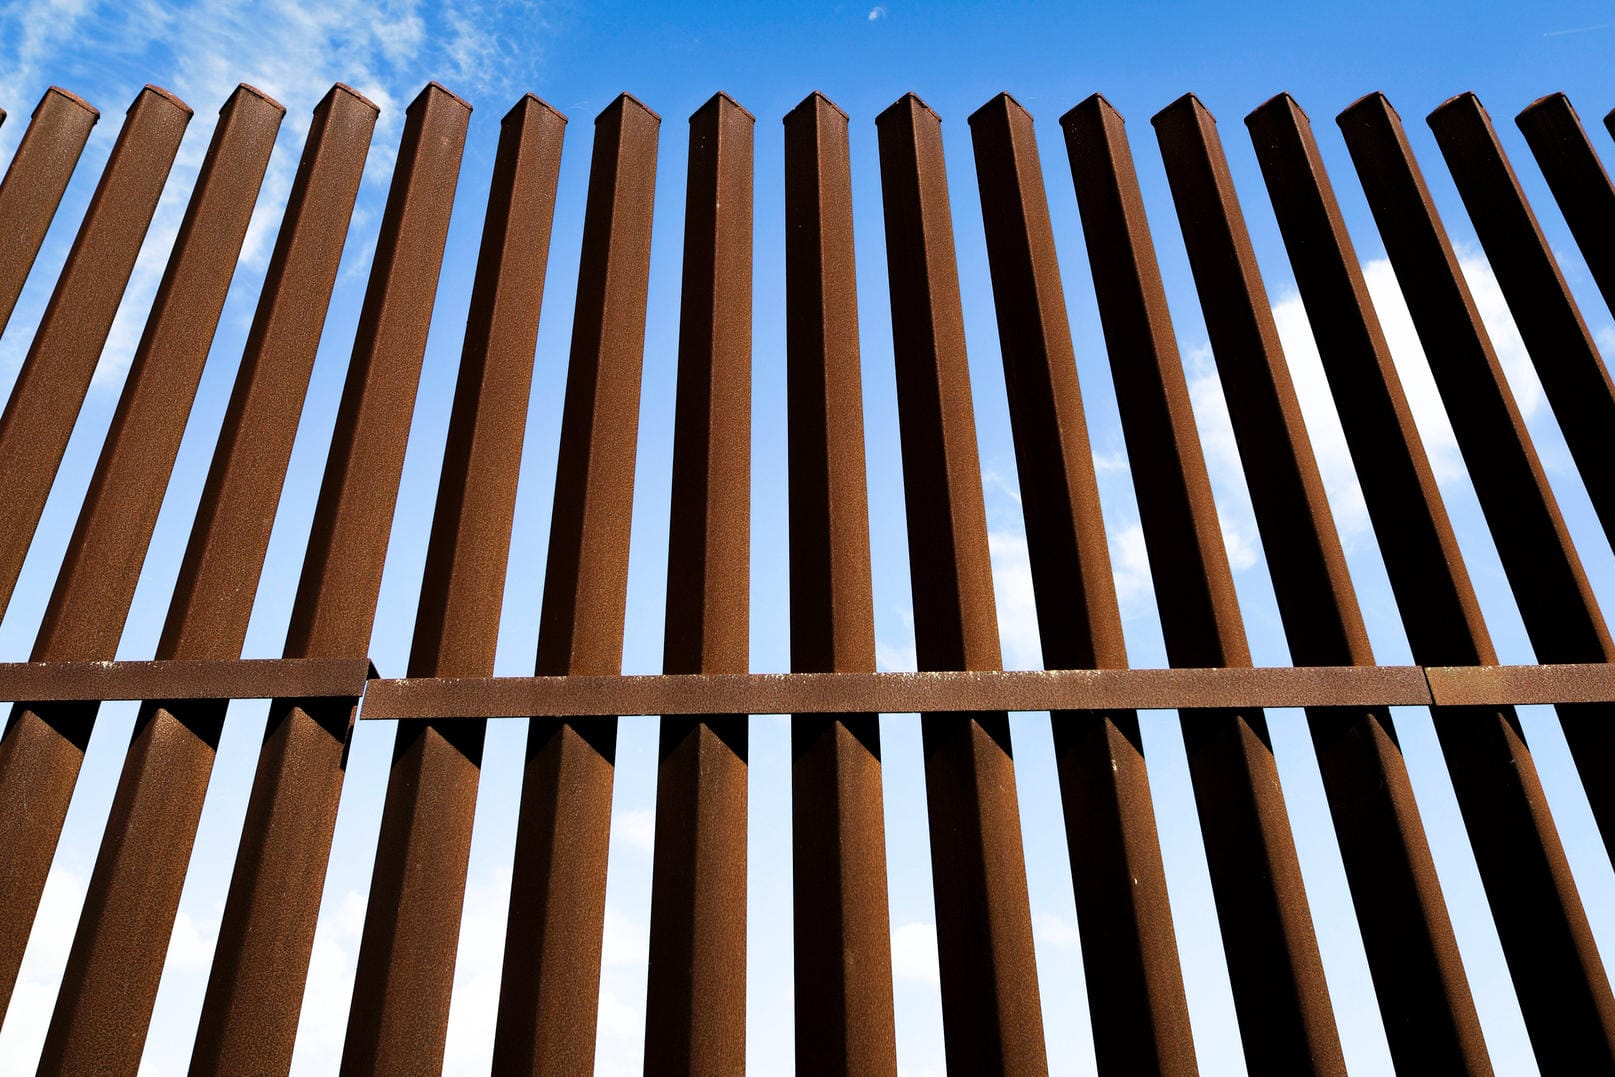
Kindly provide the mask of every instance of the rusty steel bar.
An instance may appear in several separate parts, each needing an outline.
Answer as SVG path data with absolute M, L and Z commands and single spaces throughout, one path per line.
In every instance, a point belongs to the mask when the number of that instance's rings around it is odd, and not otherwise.
M 519 470 L 510 464 L 521 457 L 566 118 L 529 93 L 503 119 L 438 492 L 410 661 L 411 676 L 489 676 L 493 671 Z M 341 1064 L 344 1073 L 436 1072 L 442 1069 L 485 729 L 482 721 L 438 722 L 401 722 L 396 737 Z
M 1537 658 L 1549 662 L 1615 661 L 1615 648 L 1527 430 L 1421 174 L 1394 113 L 1385 110 L 1358 131 L 1352 148 L 1370 203 L 1403 292 Z M 1615 851 L 1615 792 L 1602 777 L 1615 744 L 1614 710 L 1564 707 L 1559 716 L 1607 849 Z M 1471 94 L 1451 100 L 1430 116 L 1431 125 L 1459 168 L 1472 174 L 1485 170 L 1484 154 L 1467 152 L 1479 138 L 1496 143 L 1488 121 Z M 1474 203 L 1470 210 L 1501 218 L 1506 211 L 1495 198 Z M 1506 162 L 1494 153 L 1492 163 L 1511 182 Z M 1553 377 L 1539 352 L 1537 362 L 1545 384 Z M 1522 332 L 1538 315 L 1517 316 Z M 1585 399 L 1593 389 L 1584 383 L 1573 390 Z M 1483 237 L 1493 226 L 1476 218 Z M 1499 281 L 1516 282 L 1499 266 Z M 1596 352 L 1582 357 L 1596 363 Z
M 1432 698 L 1421 666 L 1401 667 L 1283 667 L 998 671 L 856 672 L 728 675 L 576 676 L 371 680 L 360 717 L 367 720 L 435 717 L 447 714 L 471 718 L 534 716 L 616 716 L 671 714 L 801 714 L 805 720 L 834 715 L 963 711 L 1049 711 L 1194 708 L 1430 705 Z M 1601 667 L 1567 667 L 1581 699 L 1615 694 L 1615 677 L 1596 674 Z
M 1127 656 L 1032 117 L 1008 94 L 1000 94 L 970 117 L 1044 665 L 1050 669 L 1125 668 Z M 1119 709 L 1054 715 L 1053 730 L 1097 1061 L 1100 1069 L 1189 1075 L 1198 1071 L 1137 714 Z
M 995 670 L 1002 665 L 939 117 L 915 95 L 907 94 L 877 117 L 916 645 L 919 667 L 928 670 Z M 921 716 L 947 1064 L 956 1073 L 1044 1074 L 1047 1069 L 1008 717 L 1003 711 Z
M 1518 114 L 1515 121 L 1530 147 L 1589 270 L 1610 309 L 1615 312 L 1615 250 L 1610 247 L 1609 238 L 1615 231 L 1615 189 L 1567 96 L 1559 92 L 1539 99 Z
M 302 403 L 376 116 L 375 106 L 345 87 L 336 87 L 316 107 L 309 136 L 271 261 L 158 651 L 161 666 L 230 668 L 244 640 L 295 430 L 294 416 Z M 140 710 L 67 973 L 76 997 L 70 1033 L 73 1040 L 123 1035 L 130 1043 L 109 1054 L 137 1063 L 142 1036 L 127 1036 L 128 1029 L 145 1030 L 159 983 L 168 936 L 175 918 L 229 697 L 240 694 L 223 684 L 181 703 L 169 685 L 153 685 Z M 345 688 L 293 682 L 259 688 L 257 695 L 272 697 L 353 697 L 363 692 L 368 659 L 259 661 L 266 670 L 328 667 L 351 670 Z
M 813 93 L 784 117 L 787 394 L 789 473 L 790 640 L 792 669 L 800 673 L 873 674 L 875 645 L 847 115 L 821 94 Z M 819 720 L 808 714 L 792 716 L 793 929 L 796 1063 L 799 1074 L 833 1072 L 868 1077 L 897 1073 L 879 721 L 872 711 Z
M 110 659 L 114 656 L 284 110 L 259 92 L 243 86 L 225 103 L 174 244 L 33 647 L 34 661 Z M 25 936 L 60 833 L 98 707 L 94 702 L 49 705 L 20 702 L 13 708 L 0 749 L 0 803 L 30 803 L 30 811 L 0 816 L 0 849 L 4 849 L 3 931 Z M 65 1042 L 72 1000 L 57 1009 L 62 1032 L 47 1038 L 44 1070 L 73 1069 L 79 1042 L 92 1054 L 110 1046 L 89 1033 L 68 1050 Z M 79 967 L 71 961 L 60 999 L 73 999 Z M 14 967 L 0 963 L 0 982 L 9 991 Z
M 670 673 L 745 673 L 749 664 L 749 624 L 753 115 L 720 92 L 691 117 L 673 460 L 663 668 Z M 661 720 L 650 916 L 645 1053 L 653 1073 L 739 1073 L 745 1070 L 748 717 L 743 715 L 665 717 Z
M 659 116 L 625 93 L 597 116 L 582 247 L 536 663 L 539 674 L 616 674 L 621 666 Z M 615 722 L 534 721 L 529 730 L 494 1047 L 494 1069 L 501 1073 L 582 1073 L 593 1069 L 616 732 Z
M 1062 118 L 1115 383 L 1169 661 L 1176 666 L 1250 666 L 1250 658 L 1214 502 L 1122 118 L 1103 98 L 1094 95 Z M 1247 1064 L 1256 1073 L 1344 1073 L 1343 1058 L 1264 716 L 1253 708 L 1185 717 L 1183 731 Z
M 0 333 L 3 333 L 90 134 L 99 117 L 98 110 L 74 94 L 53 85 L 42 97 L 0 184 L 0 222 L 5 228 L 0 237 Z M 4 593 L 0 591 L 0 612 L 5 608 Z
M 1214 118 L 1196 99 L 1186 97 L 1156 119 L 1158 138 L 1264 548 L 1292 660 L 1305 665 L 1374 665 L 1371 646 Z M 1429 846 L 1388 709 L 1310 709 L 1308 722 L 1393 1059 L 1402 1072 L 1491 1072 L 1490 1061 Z M 1292 100 L 1282 95 L 1248 121 L 1260 133 L 1265 120 L 1283 126 Z
M 0 663 L 0 699 L 25 699 L 36 702 L 69 700 L 216 699 L 266 699 L 281 695 L 353 697 L 363 694 L 371 668 L 367 659 L 317 660 L 208 660 L 110 662 L 102 661 L 23 663 Z
M 0 419 L 0 475 L 6 475 L 6 488 L 0 498 L 0 614 L 6 609 L 75 422 L 192 111 L 169 92 L 148 85 L 132 103 Z M 5 983 L 4 957 L 0 955 L 0 984 Z
M 1475 94 L 1454 97 L 1429 115 L 1429 122 L 1569 448 L 1607 537 L 1615 542 L 1615 469 L 1608 465 L 1609 432 L 1615 428 L 1615 387 L 1487 115 Z M 1541 658 L 1548 661 L 1591 660 L 1549 657 L 1556 648 L 1535 642 Z M 1508 444 L 1494 415 L 1486 414 L 1495 440 Z M 1449 319 L 1457 317 L 1457 297 L 1449 296 L 1444 305 Z M 1469 306 L 1476 332 L 1484 339 L 1485 334 L 1471 301 Z M 1574 551 L 1561 531 L 1566 556 L 1574 563 Z M 1430 217 L 1438 234 L 1442 230 L 1431 206 Z
M 287 657 L 336 657 L 363 654 L 368 644 L 470 110 L 470 105 L 433 82 L 410 104 L 381 228 L 285 647 Z M 290 1062 L 342 782 L 346 736 L 354 700 L 318 701 L 281 698 L 272 703 L 192 1057 L 193 1074 L 284 1070 Z
M 1363 274 L 1305 119 L 1297 110 L 1290 115 L 1300 132 L 1284 140 L 1256 142 L 1259 159 L 1378 539 L 1409 642 L 1416 659 L 1433 664 L 1478 665 L 1497 661 L 1438 488 L 1369 296 Z M 1498 929 L 1529 1023 L 1539 1011 L 1554 1008 L 1564 974 L 1585 985 L 1582 960 L 1592 941 L 1534 766 L 1512 711 L 1505 707 L 1465 710 L 1442 707 L 1431 710 Z M 1340 117 L 1341 128 L 1351 131 L 1363 111 L 1389 108 L 1378 96 L 1359 102 Z

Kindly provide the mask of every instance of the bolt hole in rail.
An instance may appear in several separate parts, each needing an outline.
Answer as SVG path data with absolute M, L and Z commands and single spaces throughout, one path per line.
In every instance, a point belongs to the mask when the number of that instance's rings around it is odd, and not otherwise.
M 1264 708 L 1303 710 L 1391 1059 L 1400 1073 L 1492 1072 L 1493 1064 L 1390 707 L 1428 708 L 1531 1049 L 1543 1073 L 1615 1072 L 1615 997 L 1516 705 L 1553 704 L 1607 859 L 1615 829 L 1615 643 L 1398 113 L 1378 94 L 1349 105 L 1326 136 L 1282 93 L 1244 118 L 1272 205 L 1414 665 L 1378 665 L 1215 120 L 1191 94 L 1151 118 L 1293 666 L 1256 668 L 1123 117 L 1096 94 L 1043 129 L 1069 161 L 1071 188 L 1047 189 L 1031 114 L 1000 94 L 952 130 L 973 152 L 1043 670 L 1004 671 L 940 117 L 910 94 L 875 119 L 885 259 L 918 673 L 877 672 L 847 114 L 817 93 L 783 116 L 788 525 L 790 673 L 750 672 L 754 196 L 755 116 L 721 92 L 690 116 L 676 361 L 662 675 L 622 676 L 627 578 L 646 339 L 647 282 L 662 118 L 627 94 L 595 117 L 533 677 L 492 677 L 567 118 L 529 94 L 501 120 L 405 678 L 381 678 L 367 657 L 467 135 L 470 104 L 433 82 L 407 108 L 280 660 L 240 657 L 379 110 L 337 84 L 315 108 L 151 662 L 115 658 L 285 109 L 244 84 L 222 106 L 28 656 L 0 664 L 0 697 L 14 702 L 0 744 L 0 986 L 9 1002 L 102 702 L 138 700 L 138 711 L 43 1040 L 40 1073 L 134 1072 L 141 1060 L 230 699 L 271 700 L 189 1061 L 192 1073 L 282 1072 L 291 1063 L 355 720 L 396 723 L 341 1061 L 342 1072 L 415 1073 L 442 1067 L 487 720 L 529 718 L 492 1045 L 495 1072 L 578 1073 L 594 1065 L 618 716 L 660 715 L 644 1037 L 646 1072 L 735 1073 L 746 1067 L 748 716 L 789 714 L 795 1053 L 798 1073 L 897 1071 L 879 714 L 920 713 L 943 1032 L 950 1072 L 1034 1074 L 1049 1070 L 1008 711 L 1049 711 L 1096 1063 L 1102 1073 L 1196 1073 L 1197 1057 L 1138 712 L 1176 710 L 1246 1067 L 1254 1074 L 1344 1073 L 1346 1059 Z M 1533 102 L 1516 119 L 1535 160 L 1510 162 L 1480 101 L 1465 94 L 1428 118 L 1606 541 L 1615 533 L 1615 388 L 1513 169 L 1539 167 L 1606 300 L 1615 300 L 1615 193 L 1590 135 L 1562 95 Z M 127 111 L 0 417 L 0 610 L 10 603 L 192 110 L 169 92 L 148 86 Z M 1537 665 L 1502 665 L 1317 141 L 1339 136 L 1395 273 Z M 1131 669 L 1048 205 L 1076 198 L 1169 669 Z M 0 325 L 14 309 L 99 113 L 71 92 L 46 91 L 0 184 Z

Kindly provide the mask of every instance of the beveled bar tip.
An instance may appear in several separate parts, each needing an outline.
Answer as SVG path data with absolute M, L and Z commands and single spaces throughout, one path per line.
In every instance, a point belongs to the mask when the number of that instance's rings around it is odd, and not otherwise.
M 937 123 L 941 123 L 941 117 L 922 99 L 915 92 L 911 91 L 904 94 L 879 114 L 876 118 L 877 126 L 891 117 L 897 115 L 906 109 L 911 112 L 922 112 L 933 118 Z
M 662 116 L 631 93 L 623 92 L 616 97 L 597 115 L 595 120 L 597 124 L 614 110 L 624 111 L 631 106 L 647 115 L 659 125 L 662 120 Z
M 1554 92 L 1538 98 L 1521 110 L 1519 116 L 1523 117 L 1547 109 L 1561 106 L 1567 110 L 1575 112 L 1565 92 Z
M 433 95 L 441 95 L 462 108 L 468 113 L 472 111 L 473 107 L 467 100 L 450 90 L 440 82 L 433 80 L 427 83 L 406 108 L 406 115 L 423 106 Z
M 1294 97 L 1287 91 L 1281 91 L 1251 111 L 1245 118 L 1245 123 L 1249 126 L 1260 117 L 1276 111 L 1287 111 L 1298 118 L 1304 123 L 1310 126 L 1310 119 L 1306 112 Z
M 1165 120 L 1169 120 L 1181 112 L 1187 111 L 1194 117 L 1203 116 L 1215 126 L 1216 120 L 1214 115 L 1193 91 L 1184 94 L 1150 118 L 1152 125 L 1158 126 Z
M 569 122 L 566 115 L 535 94 L 529 91 L 522 96 L 503 117 L 501 124 L 517 121 L 528 109 L 537 108 L 543 110 L 558 119 L 561 123 L 565 124 Z
M 46 100 L 53 95 L 58 96 L 70 103 L 88 112 L 98 121 L 100 115 L 99 110 L 77 95 L 59 86 L 52 85 L 46 90 L 35 110 L 36 115 L 39 107 L 43 106 Z
M 849 120 L 847 113 L 824 93 L 818 90 L 813 90 L 782 117 L 782 122 L 788 122 L 792 116 L 803 110 L 810 110 L 821 104 L 832 110 L 841 117 L 844 122 Z
M 1461 109 L 1469 109 L 1486 116 L 1485 110 L 1478 97 L 1473 91 L 1465 91 L 1448 98 L 1429 113 L 1427 119 L 1433 121 L 1436 117 L 1446 115 Z
M 130 112 L 134 109 L 141 99 L 149 94 L 162 100 L 182 111 L 189 117 L 194 115 L 194 110 L 184 101 L 171 91 L 152 84 L 146 84 L 130 107 Z
M 1001 91 L 968 116 L 967 123 L 973 125 L 979 117 L 985 117 L 989 110 L 996 107 L 1003 108 L 1006 112 L 1012 109 L 1021 113 L 1029 119 L 1033 118 L 1031 114 L 1013 95 L 1006 91 Z
M 378 116 L 381 110 L 376 103 L 350 85 L 342 82 L 338 82 L 333 85 L 316 105 L 313 111 L 317 113 L 324 109 L 329 108 L 338 95 L 349 97 L 359 104 L 367 108 Z
M 286 108 L 277 100 L 258 88 L 246 83 L 240 83 L 221 106 L 220 111 L 221 115 L 227 109 L 238 96 L 244 94 L 256 97 L 283 115 L 286 113 Z
M 1125 119 L 1116 107 L 1101 93 L 1096 92 L 1079 102 L 1060 117 L 1061 127 L 1068 127 L 1080 121 L 1082 114 L 1089 111 L 1096 111 L 1101 117 L 1112 116 L 1119 123 L 1125 124 Z
M 1344 127 L 1354 117 L 1377 109 L 1400 122 L 1400 116 L 1382 91 L 1373 91 L 1359 98 L 1336 115 L 1337 126 Z
M 690 119 L 692 123 L 696 117 L 709 110 L 721 109 L 726 105 L 742 114 L 747 120 L 755 122 L 755 116 L 725 91 L 719 90 L 691 114 Z

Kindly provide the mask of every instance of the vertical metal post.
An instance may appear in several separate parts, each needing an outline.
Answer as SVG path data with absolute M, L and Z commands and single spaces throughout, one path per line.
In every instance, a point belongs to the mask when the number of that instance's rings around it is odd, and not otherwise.
M 784 117 L 787 386 L 788 412 L 791 658 L 795 672 L 874 672 L 875 648 L 847 115 L 822 95 L 814 92 Z M 792 718 L 792 802 L 796 1066 L 798 1074 L 896 1075 L 896 1052 L 878 715 Z
M 1263 543 L 1293 663 L 1310 666 L 1374 665 L 1373 653 L 1258 266 L 1213 116 L 1195 99 L 1183 99 L 1155 120 L 1160 145 Z M 1393 1060 L 1404 1072 L 1490 1072 L 1489 1058 L 1428 844 L 1387 708 L 1310 708 L 1308 720 Z M 1266 121 L 1282 126 L 1294 101 L 1283 95 L 1247 120 L 1257 132 Z
M 917 654 L 921 670 L 983 670 L 1002 666 L 939 117 L 915 95 L 907 94 L 877 118 Z M 1044 1074 L 1047 1068 L 1008 720 L 1004 712 L 924 714 L 922 724 L 947 1063 L 955 1073 Z
M 691 116 L 664 642 L 665 673 L 743 673 L 748 671 L 749 621 L 752 254 L 752 170 L 754 117 L 721 92 Z M 739 1073 L 746 1067 L 747 716 L 662 717 L 650 920 L 645 1059 L 647 1073 Z
M 284 110 L 254 89 L 242 87 L 224 105 L 87 492 L 32 652 L 34 661 L 113 658 L 139 578 L 141 568 Z M 19 953 L 64 820 L 98 703 L 15 705 L 0 750 L 0 801 L 30 804 L 30 812 L 0 816 L 5 883 L 1 900 L 8 934 L 15 928 Z M 71 959 L 59 1011 L 63 1032 L 47 1041 L 44 1068 L 72 1067 L 73 1059 L 61 1053 L 82 966 Z
M 157 658 L 226 659 L 240 655 L 295 428 L 285 417 L 297 413 L 306 386 L 376 113 L 374 106 L 347 89 L 333 90 L 317 108 L 215 455 Z M 89 1062 L 84 1052 L 94 1052 L 95 1064 L 136 1068 L 153 1007 L 228 701 L 148 701 L 141 707 L 71 952 L 46 1057 L 60 1070 Z M 227 105 L 220 132 L 243 122 Z M 273 137 L 272 125 L 264 124 L 268 140 L 258 147 L 266 154 Z
M 521 456 L 566 117 L 528 94 L 503 119 L 424 574 L 408 675 L 423 677 L 490 676 L 493 672 L 519 470 L 511 464 Z M 343 1053 L 342 1072 L 366 1074 L 442 1069 L 485 729 L 482 720 L 400 722 L 395 744 Z
M 1615 232 L 1615 189 L 1569 100 L 1562 92 L 1539 98 L 1516 116 L 1516 123 L 1528 143 L 1584 259 L 1610 310 L 1615 311 L 1615 250 L 1608 241 Z
M 560 444 L 536 666 L 539 675 L 620 674 L 659 118 L 639 101 L 622 94 L 597 117 Z M 494 1051 L 494 1069 L 501 1073 L 583 1073 L 593 1068 L 616 726 L 613 719 L 534 720 L 529 731 Z
M 1032 118 L 1011 96 L 1000 94 L 970 117 L 1043 656 L 1048 669 L 1125 668 L 1127 657 Z M 1098 1067 L 1186 1075 L 1198 1072 L 1137 715 L 1121 712 L 1067 712 L 1054 717 L 1053 728 Z
M 1061 119 L 1098 296 L 1169 661 L 1175 666 L 1249 666 L 1250 658 L 1225 548 L 1122 118 L 1104 99 L 1095 95 Z M 1256 710 L 1190 712 L 1182 727 L 1247 1063 L 1253 1073 L 1344 1073 L 1343 1059 L 1264 715 Z
M 1615 427 L 1615 388 L 1486 113 L 1473 93 L 1453 98 L 1431 113 L 1428 120 L 1524 343 L 1608 538 L 1615 542 L 1615 468 L 1609 467 L 1609 435 Z M 1555 658 L 1538 646 L 1540 661 L 1606 660 Z M 1441 229 L 1432 207 L 1429 216 L 1439 234 Z M 1456 314 L 1455 299 L 1445 305 Z M 1575 559 L 1566 541 L 1565 556 Z M 1478 319 L 1474 327 L 1484 337 Z
M 92 129 L 99 118 L 99 112 L 82 99 L 58 87 L 50 87 L 42 97 L 0 184 L 0 265 L 0 334 L 5 328 Z M 6 604 L 0 594 L 0 611 Z
M 0 418 L 0 473 L 8 477 L 0 497 L 0 614 L 7 606 L 66 446 L 192 111 L 169 92 L 148 85 L 133 102 Z M 0 956 L 0 982 L 4 982 L 4 959 Z
M 433 82 L 411 103 L 380 233 L 286 642 L 286 657 L 354 657 L 366 654 L 469 115 L 470 105 Z M 290 1061 L 342 783 L 346 738 L 355 701 L 279 699 L 272 703 L 192 1057 L 193 1074 L 285 1070 Z

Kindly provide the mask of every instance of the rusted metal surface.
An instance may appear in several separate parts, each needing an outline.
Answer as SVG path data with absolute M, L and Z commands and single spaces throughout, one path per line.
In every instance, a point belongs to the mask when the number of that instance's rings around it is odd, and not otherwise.
M 1176 666 L 1249 667 L 1250 658 L 1215 507 L 1122 119 L 1106 100 L 1095 95 L 1062 119 L 1099 302 L 1169 661 Z M 1263 713 L 1255 708 L 1185 716 L 1183 732 L 1247 1063 L 1254 1073 L 1344 1073 L 1344 1063 Z M 1170 109 L 1156 124 L 1170 123 Z
M 1213 117 L 1199 102 L 1189 97 L 1155 119 L 1158 136 L 1293 662 L 1308 665 L 1373 665 L 1371 647 L 1251 242 Z M 1416 803 L 1387 708 L 1358 710 L 1313 708 L 1308 721 L 1393 1059 L 1404 1072 L 1490 1072 L 1489 1059 Z M 1287 96 L 1272 103 L 1278 128 L 1297 136 L 1299 111 Z
M 0 418 L 0 473 L 8 477 L 0 510 L 0 613 L 6 608 L 62 457 L 183 134 L 193 112 L 169 92 L 148 86 L 135 97 Z M 0 957 L 0 982 L 4 982 L 3 961 Z
M 33 647 L 34 661 L 112 660 L 138 582 L 139 574 L 284 110 L 257 91 L 243 86 L 225 103 L 181 225 Z M 31 804 L 26 820 L 17 812 L 0 817 L 7 911 L 36 900 L 55 848 L 97 709 L 94 703 L 18 704 L 13 709 L 0 750 L 0 800 Z M 73 1069 L 86 1058 L 112 1054 L 116 1032 L 74 1031 L 72 1013 L 98 1010 L 96 1001 L 77 1011 L 81 966 L 71 959 L 44 1056 L 46 1069 Z M 31 915 L 18 923 L 2 921 L 6 930 L 25 934 Z
M 291 695 L 356 697 L 363 694 L 371 668 L 368 659 L 229 660 L 43 662 L 0 664 L 0 699 L 25 699 L 36 702 L 78 700 L 107 701 L 153 699 L 176 700 L 263 699 Z
M 1034 130 L 1031 115 L 1007 94 L 998 96 L 970 117 L 1010 410 L 1044 665 L 1053 669 L 1121 668 L 1127 657 Z M 1053 727 L 1097 1061 L 1099 1068 L 1181 1074 L 1198 1072 L 1137 715 L 1130 710 L 1057 713 Z
M 1430 115 L 1429 122 L 1551 406 L 1607 536 L 1615 540 L 1615 470 L 1608 466 L 1608 437 L 1615 424 L 1615 387 L 1487 115 L 1475 94 L 1463 94 L 1448 101 Z M 1553 656 L 1532 636 L 1543 661 L 1573 661 Z M 1608 182 L 1594 156 L 1591 163 L 1608 191 Z M 1578 134 L 1580 129 L 1566 101 L 1564 108 Z M 1575 557 L 1567 542 L 1565 552 Z
M 660 117 L 626 93 L 609 105 L 596 120 L 536 663 L 540 675 L 620 673 L 658 136 Z M 529 731 L 494 1048 L 494 1069 L 501 1073 L 570 1073 L 590 1071 L 594 1056 L 615 744 L 615 722 L 533 721 Z
M 691 116 L 664 642 L 664 668 L 671 673 L 744 673 L 749 659 L 752 202 L 753 115 L 721 92 Z M 678 1073 L 743 1073 L 746 1063 L 747 715 L 662 718 L 660 736 L 649 938 L 645 1052 L 653 1070 Z
M 847 116 L 825 97 L 813 93 L 784 117 L 787 401 L 788 413 L 791 666 L 798 673 L 872 673 L 876 664 Z M 879 723 L 869 710 L 824 720 L 806 713 L 792 718 L 793 915 L 796 1057 L 799 1073 L 838 1072 L 867 1077 L 897 1073 Z
M 1577 244 L 1579 250 L 1606 303 L 1615 311 L 1615 253 L 1606 240 L 1615 225 L 1615 187 L 1592 145 L 1571 102 L 1562 92 L 1540 98 L 1518 114 L 1516 120 Z
M 917 97 L 909 93 L 877 117 L 917 660 L 924 670 L 994 669 L 1001 665 L 992 579 L 939 118 Z M 1045 1074 L 1047 1067 L 1007 714 L 986 712 L 921 715 L 947 1064 L 956 1073 Z
M 1546 662 L 1615 661 L 1615 648 L 1516 403 L 1400 125 L 1393 115 L 1358 137 L 1354 150 L 1369 200 L 1403 291 L 1536 656 Z M 1559 716 L 1607 848 L 1615 850 L 1615 791 L 1600 779 L 1615 742 L 1614 713 L 1567 707 Z M 1472 94 L 1448 102 L 1431 115 L 1431 125 L 1457 165 L 1472 175 L 1485 170 L 1484 154 L 1464 152 L 1482 138 L 1496 151 L 1495 136 Z M 1507 215 L 1493 198 L 1477 202 L 1470 211 Z M 1507 165 L 1494 151 L 1490 165 L 1502 171 L 1501 181 L 1513 188 Z M 1543 357 L 1536 362 L 1545 384 L 1554 376 Z M 1591 387 L 1581 384 L 1574 392 L 1586 398 Z M 1476 221 L 1483 237 L 1492 228 Z M 1580 358 L 1596 363 L 1595 351 Z M 1532 312 L 1521 324 L 1539 321 Z M 1553 362 L 1569 361 L 1562 353 Z
M 408 106 L 406 122 L 286 642 L 286 657 L 342 657 L 366 653 L 470 109 L 469 105 L 434 82 Z M 353 701 L 318 701 L 284 698 L 273 701 L 226 904 L 192 1060 L 192 1073 L 236 1073 L 289 1066 L 339 797 Z
M 528 94 L 503 119 L 434 518 L 410 663 L 411 676 L 488 676 L 493 671 L 519 470 L 508 465 L 522 450 L 562 144 L 567 119 L 544 102 Z M 342 1061 L 344 1073 L 384 1073 L 442 1069 L 484 734 L 482 722 L 413 722 L 400 723 L 394 750 Z
M 1259 157 L 1279 221 L 1412 650 L 1418 660 L 1433 664 L 1487 665 L 1497 661 L 1449 521 L 1364 281 L 1361 269 L 1315 146 L 1305 139 L 1285 152 L 1258 141 Z M 1432 712 L 1504 948 L 1529 1015 L 1557 991 L 1555 976 L 1585 983 L 1586 922 L 1532 763 L 1512 711 L 1505 708 L 1465 713 L 1440 707 Z M 1390 107 L 1376 94 L 1345 111 L 1339 121 L 1350 148 L 1357 130 Z
M 82 99 L 56 86 L 44 93 L 0 184 L 0 220 L 6 228 L 0 239 L 0 333 L 5 328 L 92 129 L 99 118 L 99 111 Z M 5 608 L 6 591 L 0 591 L 0 612 Z

